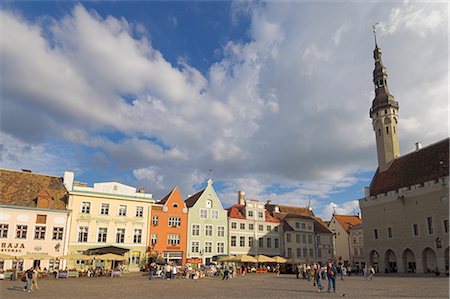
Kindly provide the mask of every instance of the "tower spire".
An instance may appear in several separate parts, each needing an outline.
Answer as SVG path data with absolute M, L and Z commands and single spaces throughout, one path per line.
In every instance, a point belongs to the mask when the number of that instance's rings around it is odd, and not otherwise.
M 374 39 L 375 43 L 375 47 L 378 48 L 377 44 L 376 31 L 376 26 L 380 23 L 376 22 L 373 26 L 372 28 L 373 28 Z
M 373 29 L 375 44 L 373 55 L 375 62 L 375 67 L 373 73 L 373 80 L 375 92 L 375 97 L 372 103 L 369 114 L 372 119 L 372 123 L 376 137 L 379 171 L 383 171 L 389 168 L 392 161 L 400 155 L 397 132 L 398 114 L 399 105 L 392 94 L 390 94 L 387 81 L 388 76 L 386 67 L 384 66 L 381 58 L 382 54 L 381 49 L 377 46 L 376 31 L 377 23 L 373 25 Z

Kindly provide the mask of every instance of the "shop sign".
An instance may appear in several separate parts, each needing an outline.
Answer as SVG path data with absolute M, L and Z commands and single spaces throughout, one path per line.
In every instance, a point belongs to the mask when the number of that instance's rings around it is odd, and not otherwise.
M 0 248 L 0 252 L 22 252 L 22 249 L 25 249 L 24 243 L 15 243 L 9 242 L 11 243 L 3 242 L 2 241 Z
M 195 264 L 202 264 L 202 258 L 187 258 L 186 261 L 186 263 Z

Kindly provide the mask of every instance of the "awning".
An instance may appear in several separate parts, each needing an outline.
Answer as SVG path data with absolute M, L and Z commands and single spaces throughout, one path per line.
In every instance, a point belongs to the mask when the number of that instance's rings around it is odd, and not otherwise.
M 129 249 L 117 247 L 115 246 L 107 246 L 105 247 L 93 248 L 89 249 L 84 252 L 85 255 L 99 255 L 106 254 L 110 253 L 119 255 L 123 256 L 125 253 L 130 251 Z

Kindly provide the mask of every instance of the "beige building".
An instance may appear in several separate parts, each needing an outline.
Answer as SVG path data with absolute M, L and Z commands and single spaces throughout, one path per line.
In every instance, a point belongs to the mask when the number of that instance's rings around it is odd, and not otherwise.
M 31 173 L 30 171 L 22 171 L 0 170 L 0 252 L 17 258 L 12 260 L 0 260 L 0 270 L 17 269 L 26 269 L 35 266 L 52 271 L 65 267 L 60 257 L 67 253 L 68 243 L 67 230 L 67 222 L 70 211 L 66 209 L 67 193 L 61 177 L 51 176 Z M 39 260 L 33 260 L 31 255 L 38 255 L 44 256 Z
M 70 233 L 69 254 L 74 252 L 93 254 L 114 253 L 122 255 L 127 258 L 126 263 L 128 271 L 137 271 L 146 262 L 149 240 L 149 219 L 151 219 L 151 207 L 154 201 L 151 194 L 145 193 L 141 190 L 137 193 L 136 188 L 115 182 L 95 183 L 91 188 L 85 184 L 74 182 L 74 173 L 65 171 L 64 182 L 69 192 L 69 199 L 68 208 L 73 211 L 70 220 Z M 69 265 L 79 267 L 82 261 L 75 261 L 75 265 Z
M 353 226 L 349 229 L 350 239 L 351 266 L 355 269 L 363 269 L 365 266 L 365 255 L 364 244 L 363 225 L 361 222 L 359 225 Z
M 268 213 L 265 207 L 265 203 L 258 201 L 245 199 L 245 195 L 244 191 L 239 191 L 238 196 L 238 204 L 234 205 L 228 209 L 229 240 L 229 254 L 237 255 L 244 254 L 256 255 L 261 254 L 271 256 L 282 255 L 282 226 L 279 220 Z
M 448 193 L 449 165 L 449 142 L 448 138 L 423 148 L 420 143 L 416 143 L 416 151 L 400 156 L 398 144 L 397 124 L 399 120 L 398 113 L 398 104 L 390 94 L 387 87 L 387 72 L 381 60 L 381 51 L 376 44 L 374 53 L 375 63 L 374 77 L 375 91 L 376 95 L 371 107 L 370 112 L 376 137 L 378 160 L 379 165 L 370 186 L 366 188 L 365 197 L 359 201 L 364 223 L 363 228 L 366 258 L 366 262 L 372 264 L 382 272 L 412 272 L 423 273 L 448 271 L 449 255 L 448 221 L 449 217 Z
M 350 265 L 353 266 L 353 254 L 351 242 L 352 242 L 350 235 L 350 229 L 355 226 L 360 224 L 361 222 L 359 215 L 339 215 L 333 214 L 332 218 L 329 222 L 328 227 L 333 234 L 334 246 L 334 255 L 339 262 L 346 266 Z
M 320 218 L 316 217 L 310 208 L 302 208 L 290 206 L 276 205 L 268 202 L 265 207 L 270 211 L 272 215 L 279 219 L 283 225 L 283 256 L 290 258 L 294 258 L 308 262 L 319 261 L 323 263 L 330 260 L 333 256 L 333 245 L 332 234 L 325 223 Z

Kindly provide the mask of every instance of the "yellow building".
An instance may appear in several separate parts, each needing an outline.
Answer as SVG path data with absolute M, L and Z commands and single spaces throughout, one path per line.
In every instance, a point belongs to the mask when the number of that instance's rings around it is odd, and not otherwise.
M 151 207 L 154 202 L 152 195 L 141 190 L 137 192 L 136 188 L 115 182 L 94 183 L 93 188 L 82 183 L 74 182 L 74 172 L 65 172 L 64 183 L 69 193 L 68 209 L 73 210 L 69 220 L 69 253 L 101 254 L 108 253 L 113 253 L 121 255 L 127 259 L 124 261 L 125 269 L 136 272 L 146 262 L 149 233 L 149 219 L 151 219 Z M 82 261 L 70 261 L 69 268 L 75 267 L 82 268 Z M 110 266 L 105 260 L 95 263 L 106 263 L 106 267 Z

